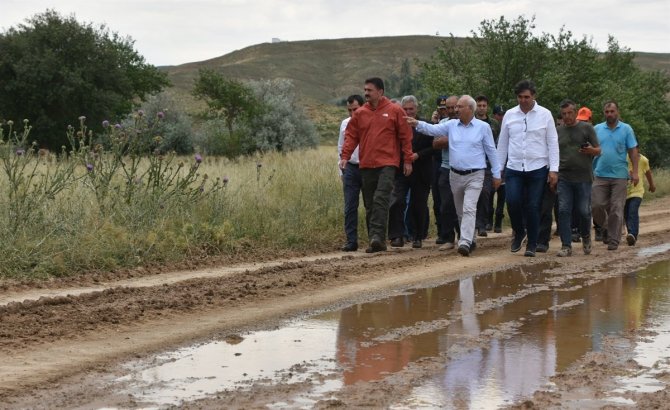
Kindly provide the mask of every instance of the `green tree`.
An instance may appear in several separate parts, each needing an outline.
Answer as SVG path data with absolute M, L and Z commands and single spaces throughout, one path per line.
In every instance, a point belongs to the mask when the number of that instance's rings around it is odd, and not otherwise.
M 644 72 L 634 62 L 634 53 L 618 44 L 614 38 L 609 39 L 607 52 L 601 53 L 585 38 L 579 40 L 574 38 L 571 32 L 562 28 L 557 35 L 534 35 L 535 21 L 521 16 L 511 22 L 503 18 L 482 21 L 479 28 L 465 44 L 459 46 L 453 37 L 442 45 L 431 59 L 421 64 L 422 95 L 461 94 L 486 94 L 494 104 L 501 104 L 508 108 L 517 104 L 513 91 L 514 84 L 523 79 L 531 79 L 536 83 L 539 103 L 557 115 L 561 99 L 569 98 L 581 105 L 590 107 L 594 113 L 594 122 L 602 121 L 602 105 L 606 100 L 615 99 L 619 104 L 623 120 L 632 125 L 644 151 L 654 165 L 670 165 L 670 158 L 664 154 L 670 147 L 670 103 L 667 98 L 670 93 L 670 78 L 664 72 Z
M 221 74 L 209 69 L 201 69 L 195 83 L 193 93 L 197 98 L 204 100 L 207 104 L 209 109 L 208 116 L 211 118 L 223 118 L 231 139 L 234 135 L 234 126 L 236 122 L 252 118 L 258 110 L 258 104 L 252 90 L 240 81 L 233 79 L 226 78 Z
M 251 82 L 251 86 L 258 100 L 264 108 L 254 120 L 248 124 L 251 137 L 257 150 L 264 151 L 290 151 L 302 148 L 313 148 L 318 145 L 319 137 L 313 124 L 307 117 L 303 108 L 297 100 L 292 81 L 283 79 Z
M 133 49 L 134 41 L 127 37 L 111 32 L 103 25 L 95 27 L 91 24 L 81 24 L 73 16 L 65 17 L 52 10 L 48 10 L 7 31 L 0 36 L 0 114 L 6 119 L 30 119 L 33 127 L 32 136 L 42 146 L 59 151 L 61 146 L 67 145 L 66 128 L 84 114 L 88 119 L 88 123 L 100 125 L 103 120 L 123 116 L 131 111 L 134 102 L 169 85 L 166 75 L 153 66 L 145 63 L 144 58 Z

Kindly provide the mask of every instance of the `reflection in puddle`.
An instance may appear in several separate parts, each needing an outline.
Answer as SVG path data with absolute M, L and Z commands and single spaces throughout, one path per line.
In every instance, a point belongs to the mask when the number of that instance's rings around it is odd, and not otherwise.
M 644 248 L 643 248 L 638 252 L 638 256 L 647 256 L 647 257 L 662 253 L 667 251 L 670 250 L 670 243 L 665 243 L 667 244 L 663 244 L 655 246 Z
M 669 369 L 667 353 L 670 342 L 670 297 L 668 277 L 670 262 L 663 262 L 637 273 L 607 279 L 593 283 L 585 279 L 551 274 L 544 271 L 515 269 L 454 281 L 439 287 L 407 291 L 398 296 L 350 307 L 293 323 L 276 330 L 250 333 L 235 345 L 221 341 L 170 352 L 143 363 L 128 365 L 129 375 L 117 380 L 137 402 L 161 406 L 194 400 L 227 390 L 245 389 L 250 386 L 304 383 L 303 393 L 266 404 L 270 407 L 311 407 L 319 400 L 337 396 L 341 388 L 363 381 L 382 380 L 390 374 L 407 370 L 407 365 L 424 358 L 449 358 L 445 364 L 425 378 L 419 377 L 411 392 L 391 407 L 495 408 L 531 396 L 534 391 L 547 386 L 549 377 L 573 363 L 587 352 L 600 350 L 604 336 L 638 328 L 645 321 L 651 320 L 655 334 L 635 348 L 635 360 L 659 373 Z M 630 382 L 652 388 L 655 373 L 650 372 L 647 379 Z M 623 390 L 631 390 L 626 380 L 622 380 Z

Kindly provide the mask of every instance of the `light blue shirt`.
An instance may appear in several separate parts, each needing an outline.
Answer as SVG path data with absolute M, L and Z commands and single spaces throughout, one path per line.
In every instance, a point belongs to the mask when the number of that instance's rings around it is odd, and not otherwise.
M 419 120 L 416 129 L 424 134 L 434 136 L 448 136 L 449 144 L 448 148 L 449 154 L 449 163 L 452 168 L 464 171 L 474 169 L 483 169 L 487 167 L 486 161 L 487 157 L 491 165 L 491 170 L 494 178 L 500 178 L 501 169 L 496 152 L 492 131 L 488 123 L 474 118 L 466 126 L 458 118 L 437 124 L 430 124 Z
M 615 129 L 610 129 L 605 122 L 598 124 L 594 127 L 601 147 L 601 154 L 597 157 L 597 161 L 594 167 L 594 174 L 598 177 L 627 179 L 629 175 L 627 161 L 628 150 L 637 147 L 637 141 L 633 130 L 631 126 L 618 120 Z

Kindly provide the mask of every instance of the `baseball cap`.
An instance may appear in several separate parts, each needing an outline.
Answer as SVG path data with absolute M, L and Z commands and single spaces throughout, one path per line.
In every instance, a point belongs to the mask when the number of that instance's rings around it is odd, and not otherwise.
M 493 110 L 493 114 L 504 114 L 505 111 L 501 105 L 496 105 Z
M 446 108 L 446 101 L 448 97 L 444 96 L 438 96 L 436 100 L 436 104 L 438 108 Z
M 592 113 L 590 109 L 586 107 L 583 107 L 578 110 L 578 114 L 576 119 L 580 121 L 590 121 L 592 116 Z

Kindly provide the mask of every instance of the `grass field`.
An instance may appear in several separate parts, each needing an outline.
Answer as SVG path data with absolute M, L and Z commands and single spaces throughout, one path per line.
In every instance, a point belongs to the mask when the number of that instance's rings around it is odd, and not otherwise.
M 336 165 L 336 149 L 331 146 L 323 146 L 317 149 L 243 158 L 234 161 L 215 157 L 204 157 L 198 171 L 212 181 L 219 179 L 225 186 L 219 190 L 208 192 L 212 184 L 205 185 L 203 195 L 195 200 L 185 200 L 173 197 L 157 200 L 151 195 L 140 196 L 131 203 L 126 203 L 121 195 L 114 196 L 104 212 L 84 179 L 78 179 L 53 198 L 42 199 L 28 217 L 12 224 L 9 195 L 2 195 L 0 234 L 0 277 L 38 277 L 61 276 L 90 271 L 103 271 L 127 267 L 184 262 L 215 257 L 241 258 L 247 260 L 269 258 L 297 252 L 311 253 L 336 250 L 344 241 L 342 188 Z M 658 192 L 646 196 L 651 198 L 670 194 L 670 171 L 653 170 Z M 56 164 L 55 160 L 41 159 L 36 173 L 43 175 Z M 361 205 L 359 223 L 359 239 L 365 244 L 364 213 Z M 0 180 L 0 190 L 8 192 L 8 179 L 4 175 Z M 194 162 L 192 157 L 177 158 L 186 164 Z M 85 173 L 87 169 L 80 167 L 76 172 Z

